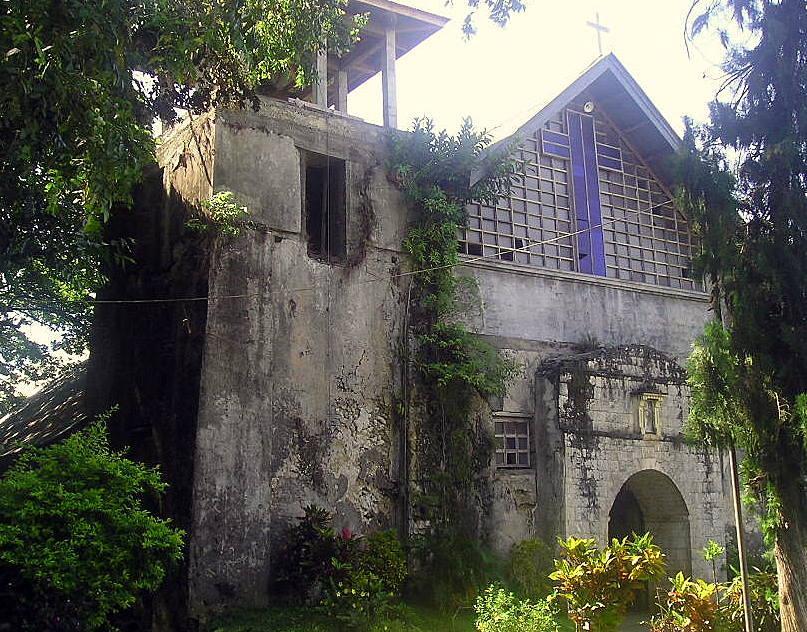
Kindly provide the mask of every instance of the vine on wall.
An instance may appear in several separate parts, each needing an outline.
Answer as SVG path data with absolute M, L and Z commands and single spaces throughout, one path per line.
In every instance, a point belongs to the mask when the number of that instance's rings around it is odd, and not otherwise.
M 212 195 L 211 199 L 202 201 L 201 211 L 186 221 L 186 227 L 195 233 L 204 234 L 217 234 L 227 237 L 238 237 L 249 224 L 249 212 L 246 206 L 242 205 L 232 191 L 221 191 Z
M 475 397 L 502 396 L 515 367 L 493 347 L 470 331 L 461 318 L 468 305 L 465 299 L 475 288 L 473 280 L 454 275 L 454 268 L 459 262 L 458 230 L 467 222 L 465 206 L 471 201 L 492 202 L 509 192 L 514 164 L 510 157 L 512 144 L 498 150 L 489 150 L 491 139 L 487 132 L 475 130 L 467 118 L 456 135 L 435 131 L 430 119 L 415 120 L 412 131 L 391 136 L 391 177 L 406 195 L 416 214 L 403 245 L 417 274 L 412 277 L 410 326 L 415 345 L 414 363 L 424 395 L 427 419 L 422 428 L 424 450 L 419 453 L 420 471 L 429 475 L 422 481 L 418 505 L 433 532 L 474 535 L 466 530 L 477 522 L 470 518 L 479 471 L 488 465 L 492 445 L 476 432 L 471 413 Z

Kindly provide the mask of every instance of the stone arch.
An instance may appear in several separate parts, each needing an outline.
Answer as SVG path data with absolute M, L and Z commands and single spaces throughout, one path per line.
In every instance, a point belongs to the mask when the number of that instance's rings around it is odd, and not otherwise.
M 667 557 L 667 575 L 671 576 L 680 571 L 689 576 L 692 572 L 692 554 L 690 534 L 690 514 L 681 492 L 671 478 L 658 470 L 646 469 L 631 475 L 618 492 L 612 504 L 608 519 L 608 537 L 624 537 L 634 531 L 641 533 L 648 531 L 652 533 L 656 544 L 660 547 Z

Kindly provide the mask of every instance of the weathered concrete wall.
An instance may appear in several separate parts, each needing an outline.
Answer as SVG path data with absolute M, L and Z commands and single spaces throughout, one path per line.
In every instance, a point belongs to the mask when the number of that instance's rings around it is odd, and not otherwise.
M 218 113 L 215 128 L 214 189 L 231 190 L 248 206 L 255 226 L 235 240 L 219 240 L 212 263 L 195 457 L 190 582 L 191 610 L 198 615 L 226 603 L 264 605 L 274 553 L 288 526 L 309 502 L 327 507 L 336 513 L 336 525 L 362 530 L 394 525 L 405 485 L 399 468 L 401 380 L 407 278 L 394 277 L 404 263 L 400 247 L 410 218 L 401 196 L 386 178 L 383 130 L 359 121 L 268 100 L 260 112 Z M 530 419 L 534 451 L 533 468 L 524 471 L 490 470 L 490 483 L 482 529 L 488 542 L 503 553 L 521 539 L 537 536 L 550 540 L 559 533 L 606 537 L 608 512 L 619 489 L 633 474 L 649 468 L 670 477 L 690 511 L 693 569 L 700 571 L 696 555 L 708 536 L 722 542 L 724 522 L 720 473 L 708 458 L 681 445 L 678 435 L 687 405 L 679 366 L 706 318 L 706 298 L 699 294 L 497 262 L 479 262 L 461 269 L 478 280 L 482 304 L 467 317 L 473 328 L 516 361 L 520 369 L 507 394 L 491 411 L 475 411 L 477 424 L 492 424 L 499 414 Z M 300 151 L 312 151 L 347 161 L 347 259 L 338 266 L 309 257 L 303 218 Z M 570 358 L 597 346 L 641 345 L 605 366 L 583 362 L 579 369 L 587 375 L 586 428 L 567 427 L 570 374 L 556 358 Z M 635 435 L 634 387 L 649 380 L 664 391 L 662 436 L 653 440 Z M 409 419 L 409 471 L 417 472 L 415 420 Z
M 400 243 L 407 220 L 405 207 L 395 188 L 386 180 L 382 130 L 360 122 L 267 101 L 259 114 L 226 112 L 218 114 L 214 189 L 233 191 L 247 206 L 260 228 L 219 246 L 211 268 L 210 301 L 196 450 L 194 528 L 191 550 L 191 605 L 195 614 L 231 601 L 258 606 L 266 602 L 272 554 L 290 522 L 301 516 L 307 503 L 321 505 L 336 513 L 336 527 L 348 526 L 359 531 L 392 526 L 398 484 L 397 431 L 393 411 L 399 398 L 400 367 L 398 357 L 403 313 L 401 287 L 387 278 L 399 269 L 400 255 L 389 247 Z M 347 160 L 348 262 L 340 266 L 309 258 L 301 219 L 300 148 Z M 217 301 L 216 296 L 240 296 Z
M 502 555 L 506 555 L 514 544 L 531 537 L 539 537 L 551 542 L 562 529 L 557 508 L 562 505 L 562 471 L 557 470 L 560 463 L 555 456 L 555 444 L 561 436 L 556 425 L 547 424 L 547 419 L 555 419 L 553 412 L 558 404 L 553 392 L 545 393 L 543 384 L 535 379 L 536 371 L 545 359 L 563 352 L 568 346 L 527 340 L 504 340 L 494 337 L 487 338 L 517 365 L 517 374 L 508 387 L 508 391 L 489 420 L 491 434 L 493 421 L 511 418 L 528 419 L 533 440 L 533 463 L 530 469 L 490 469 L 491 483 L 490 505 L 482 530 L 489 544 Z
M 501 339 L 501 346 L 508 347 L 511 341 L 539 341 L 550 343 L 628 345 L 640 343 L 682 360 L 688 356 L 692 343 L 701 332 L 708 316 L 706 296 L 700 293 L 671 289 L 568 272 L 560 272 L 507 262 L 474 262 L 472 269 L 464 268 L 462 274 L 471 274 L 478 280 L 483 308 L 472 323 L 481 333 Z

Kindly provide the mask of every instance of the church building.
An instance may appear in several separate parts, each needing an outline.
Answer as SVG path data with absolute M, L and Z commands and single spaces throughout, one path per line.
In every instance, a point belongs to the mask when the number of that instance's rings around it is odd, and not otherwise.
M 319 56 L 319 80 L 310 92 L 262 97 L 259 111 L 221 110 L 183 122 L 166 133 L 159 147 L 160 170 L 138 196 L 135 209 L 115 229 L 135 239 L 135 263 L 113 279 L 103 298 L 144 299 L 137 307 L 99 306 L 87 384 L 92 408 L 119 404 L 119 432 L 143 459 L 160 463 L 172 487 L 166 508 L 189 534 L 185 603 L 195 617 L 227 604 L 264 605 L 278 547 L 288 527 L 310 503 L 335 513 L 335 526 L 366 532 L 379 528 L 416 529 L 410 493 L 417 480 L 417 420 L 399 413 L 411 393 L 412 367 L 406 367 L 408 262 L 401 245 L 413 214 L 387 173 L 388 130 L 347 114 L 346 93 L 381 71 L 386 127 L 395 127 L 395 60 L 441 27 L 446 19 L 385 0 L 355 0 L 349 6 L 371 16 L 358 47 L 340 60 Z M 479 308 L 466 315 L 471 328 L 519 367 L 504 397 L 488 403 L 477 424 L 494 442 L 479 533 L 486 544 L 503 554 L 522 539 L 578 535 L 605 540 L 649 529 L 668 557 L 668 570 L 711 576 L 700 552 L 710 538 L 723 544 L 729 521 L 728 484 L 720 457 L 686 445 L 681 434 L 689 405 L 684 363 L 708 316 L 708 296 L 690 264 L 698 245 L 687 220 L 674 205 L 667 162 L 682 141 L 619 60 L 611 54 L 598 59 L 552 101 L 518 129 L 517 171 L 511 193 L 492 206 L 471 203 L 460 239 L 462 262 L 455 273 L 475 278 L 480 296 Z M 219 191 L 229 191 L 249 210 L 249 227 L 238 236 L 191 244 L 185 237 L 186 212 Z M 172 297 L 172 303 L 149 304 L 153 297 Z

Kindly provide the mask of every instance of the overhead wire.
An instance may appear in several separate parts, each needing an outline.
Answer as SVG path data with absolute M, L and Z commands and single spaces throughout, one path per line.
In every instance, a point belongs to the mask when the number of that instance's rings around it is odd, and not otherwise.
M 529 243 L 517 248 L 499 248 L 496 253 L 465 258 L 453 263 L 400 272 L 357 281 L 355 285 L 361 285 L 388 281 L 471 264 L 482 261 L 495 260 L 501 260 L 502 254 L 527 252 L 532 248 L 549 244 L 574 237 L 619 221 L 625 221 L 621 218 L 612 218 L 595 225 L 575 231 L 561 234 L 545 240 L 535 241 L 525 239 Z M 82 301 L 89 305 L 140 304 L 174 303 L 203 301 L 232 300 L 260 296 L 261 292 L 217 295 L 191 297 L 177 297 L 134 299 L 95 299 Z M 321 290 L 322 285 L 315 285 L 288 289 L 278 288 L 287 294 Z M 9 310 L 44 309 L 50 307 L 55 307 L 55 304 L 46 304 L 36 303 L 23 306 L 9 306 Z M 670 204 L 670 200 L 647 207 L 643 212 L 648 212 L 660 207 Z
M 332 290 L 333 270 L 329 269 L 327 279 L 327 290 L 326 313 L 327 326 L 326 333 L 326 361 L 323 367 L 327 384 L 327 422 L 332 420 L 332 373 L 330 376 L 332 357 L 332 343 L 333 345 L 331 310 L 332 306 Z M 331 115 L 325 114 L 325 154 L 326 162 L 325 185 L 325 215 L 324 213 L 326 252 L 326 260 L 330 261 L 332 257 L 331 244 L 331 193 L 330 189 L 331 185 L 330 171 L 331 167 L 330 144 L 330 127 Z M 325 89 L 325 101 L 327 107 L 327 83 Z

